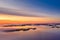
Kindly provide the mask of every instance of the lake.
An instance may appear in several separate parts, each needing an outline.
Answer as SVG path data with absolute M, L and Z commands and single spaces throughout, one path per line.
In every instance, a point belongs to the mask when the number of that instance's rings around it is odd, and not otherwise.
M 24 26 L 22 27 L 0 27 L 0 40 L 60 40 L 60 28 L 52 28 L 49 26 Z M 37 28 L 35 30 L 29 29 L 31 30 L 23 31 L 19 31 L 7 32 L 3 32 L 6 30 L 10 30 L 15 29 L 13 30 L 17 29 L 21 29 L 19 28 Z

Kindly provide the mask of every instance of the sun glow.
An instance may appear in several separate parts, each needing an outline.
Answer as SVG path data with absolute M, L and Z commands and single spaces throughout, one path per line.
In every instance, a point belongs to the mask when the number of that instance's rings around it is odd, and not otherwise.
M 8 22 L 10 21 L 15 23 L 16 22 L 20 23 L 18 22 L 22 23 L 24 22 L 27 23 L 48 23 L 46 22 L 50 23 L 55 22 L 60 22 L 60 21 L 56 20 L 56 18 L 44 17 L 28 17 L 20 16 L 10 15 L 4 14 L 0 14 L 0 21 L 3 20 L 10 20 L 8 21 L 4 21 L 6 22 L 10 23 Z M 2 23 L 3 23 L 3 22 L 2 21 Z

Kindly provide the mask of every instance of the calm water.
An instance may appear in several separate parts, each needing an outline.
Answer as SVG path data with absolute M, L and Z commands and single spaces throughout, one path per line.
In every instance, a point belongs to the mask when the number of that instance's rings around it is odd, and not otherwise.
M 6 27 L 0 27 L 0 40 L 60 40 L 60 28 L 52 28 L 48 26 L 24 26 L 24 28 L 33 27 L 37 28 L 35 29 L 37 30 L 31 30 L 33 29 L 26 31 L 21 31 L 9 32 L 4 32 L 4 30 L 19 29 L 21 27 L 15 27 L 9 28 L 11 27 L 4 28 Z

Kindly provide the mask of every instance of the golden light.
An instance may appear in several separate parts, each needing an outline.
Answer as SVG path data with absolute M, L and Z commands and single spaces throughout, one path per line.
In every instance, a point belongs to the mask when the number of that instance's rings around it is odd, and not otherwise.
M 0 14 L 0 21 L 4 20 L 2 21 L 6 20 L 4 21 L 8 22 L 10 21 L 13 22 L 24 23 L 22 22 L 29 23 L 49 23 L 56 22 L 60 22 L 60 19 L 48 17 L 28 17 L 20 16 L 10 15 L 4 14 Z M 9 21 L 8 21 L 8 20 L 9 20 Z

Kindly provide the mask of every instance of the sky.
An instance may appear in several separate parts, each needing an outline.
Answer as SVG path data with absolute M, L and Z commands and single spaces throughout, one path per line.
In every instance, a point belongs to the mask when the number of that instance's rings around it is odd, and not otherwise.
M 17 21 L 30 23 L 31 22 L 35 22 L 33 23 L 37 22 L 38 24 L 38 22 L 42 23 L 46 22 L 45 23 L 49 22 L 48 23 L 52 22 L 50 23 L 55 22 L 53 23 L 58 22 L 56 23 L 60 22 L 60 0 L 0 0 L 0 18 L 1 24 L 5 19 L 5 21 L 9 20 L 10 21 Z

